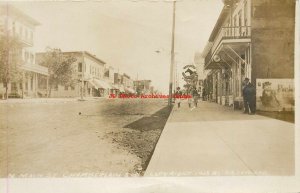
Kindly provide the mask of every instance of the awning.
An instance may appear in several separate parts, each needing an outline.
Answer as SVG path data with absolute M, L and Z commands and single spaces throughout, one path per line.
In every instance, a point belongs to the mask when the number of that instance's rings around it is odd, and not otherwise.
M 118 85 L 112 84 L 110 84 L 111 88 L 112 89 L 119 90 L 119 89 Z
M 91 80 L 87 81 L 95 88 L 98 89 L 98 86 Z
M 94 79 L 88 82 L 92 82 L 91 83 L 96 89 L 100 88 L 105 89 L 110 89 L 111 87 L 108 83 L 102 80 L 96 79 Z
M 131 88 L 126 88 L 125 86 L 125 91 L 131 93 L 135 93 L 135 91 Z
M 48 72 L 48 68 L 40 65 L 35 65 L 37 64 L 33 65 L 26 64 L 22 65 L 19 67 L 24 70 L 33 72 L 41 74 L 48 76 L 49 75 Z

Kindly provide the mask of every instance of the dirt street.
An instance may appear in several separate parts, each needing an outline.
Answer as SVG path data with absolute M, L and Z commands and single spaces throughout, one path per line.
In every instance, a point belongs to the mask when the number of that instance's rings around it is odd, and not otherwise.
M 4 177 L 8 175 L 21 177 L 36 176 L 50 177 L 73 176 L 94 176 L 111 175 L 115 176 L 138 175 L 142 175 L 146 168 L 156 143 L 168 117 L 170 110 L 167 106 L 167 101 L 158 99 L 102 99 L 94 101 L 54 101 L 42 103 L 14 103 L 0 104 L 0 132 L 0 147 L 1 151 L 0 156 L 0 176 Z

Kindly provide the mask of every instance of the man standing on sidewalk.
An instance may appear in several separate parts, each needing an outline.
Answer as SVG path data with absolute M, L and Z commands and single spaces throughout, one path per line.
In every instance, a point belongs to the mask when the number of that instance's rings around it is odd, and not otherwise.
M 248 113 L 250 108 L 251 115 L 254 115 L 256 111 L 256 106 L 255 102 L 256 92 L 254 87 L 251 82 L 250 84 L 249 78 L 245 78 L 244 83 L 245 84 L 243 88 L 243 94 L 245 110 L 244 113 Z

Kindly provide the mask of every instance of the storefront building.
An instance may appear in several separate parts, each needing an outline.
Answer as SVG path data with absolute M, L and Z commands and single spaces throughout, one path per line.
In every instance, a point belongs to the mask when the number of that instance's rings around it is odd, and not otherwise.
M 105 97 L 109 96 L 109 92 L 111 88 L 111 86 L 108 81 L 104 76 L 105 68 L 105 62 L 101 60 L 94 55 L 86 51 L 78 51 L 74 52 L 63 52 L 64 55 L 75 57 L 76 61 L 72 64 L 73 72 L 72 76 L 74 80 L 74 85 L 56 85 L 52 88 L 50 97 L 78 97 L 82 95 L 84 97 Z M 42 58 L 45 53 L 37 53 L 36 55 L 38 62 Z
M 224 0 L 224 6 L 209 38 L 209 41 L 202 53 L 204 60 L 204 70 L 210 70 L 204 81 L 210 100 L 223 105 L 233 106 L 236 108 L 242 108 L 243 104 L 242 93 L 242 81 L 247 77 L 255 86 L 257 79 L 294 79 L 294 39 L 295 17 L 295 0 L 280 1 L 274 0 Z

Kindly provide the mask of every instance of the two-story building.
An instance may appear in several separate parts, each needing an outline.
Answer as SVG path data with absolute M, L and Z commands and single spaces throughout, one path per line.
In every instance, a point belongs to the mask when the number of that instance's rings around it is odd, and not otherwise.
M 8 93 L 11 94 L 26 97 L 36 97 L 44 95 L 43 91 L 47 90 L 44 86 L 45 84 L 38 84 L 41 82 L 46 82 L 48 74 L 48 69 L 35 63 L 35 53 L 33 49 L 34 43 L 34 35 L 35 29 L 40 23 L 28 15 L 16 8 L 8 4 L 9 3 L 3 4 L 3 2 L 0 6 L 0 15 L 1 37 L 12 38 L 16 38 L 20 43 L 20 49 L 10 54 L 17 54 L 21 60 L 18 66 L 22 73 L 22 80 L 17 82 L 18 81 L 13 81 L 8 83 Z M 0 83 L 0 91 L 3 95 L 5 88 L 4 83 Z M 10 65 L 10 63 L 7 64 Z
M 108 96 L 111 88 L 108 79 L 105 78 L 105 62 L 90 53 L 86 51 L 77 51 L 73 52 L 63 52 L 62 54 L 66 56 L 71 56 L 76 58 L 76 61 L 72 64 L 73 70 L 72 78 L 74 79 L 74 85 L 55 85 L 51 92 L 51 97 L 78 97 L 82 95 L 85 97 L 97 97 Z M 40 61 L 45 53 L 37 53 L 36 55 L 37 61 Z
M 268 78 L 279 79 L 294 79 L 294 40 L 295 18 L 295 0 L 289 0 L 282 1 L 274 0 L 223 0 L 224 6 L 209 38 L 209 41 L 202 53 L 204 60 L 204 70 L 210 70 L 204 82 L 207 86 L 208 93 L 211 99 L 216 102 L 223 105 L 233 105 L 238 108 L 242 107 L 242 82 L 246 76 L 255 86 L 257 79 L 264 79 Z
M 130 77 L 130 76 L 124 73 L 123 73 L 122 77 L 121 82 L 124 87 L 126 93 L 135 93 L 135 90 L 133 89 L 134 85 L 133 86 L 133 81 Z

